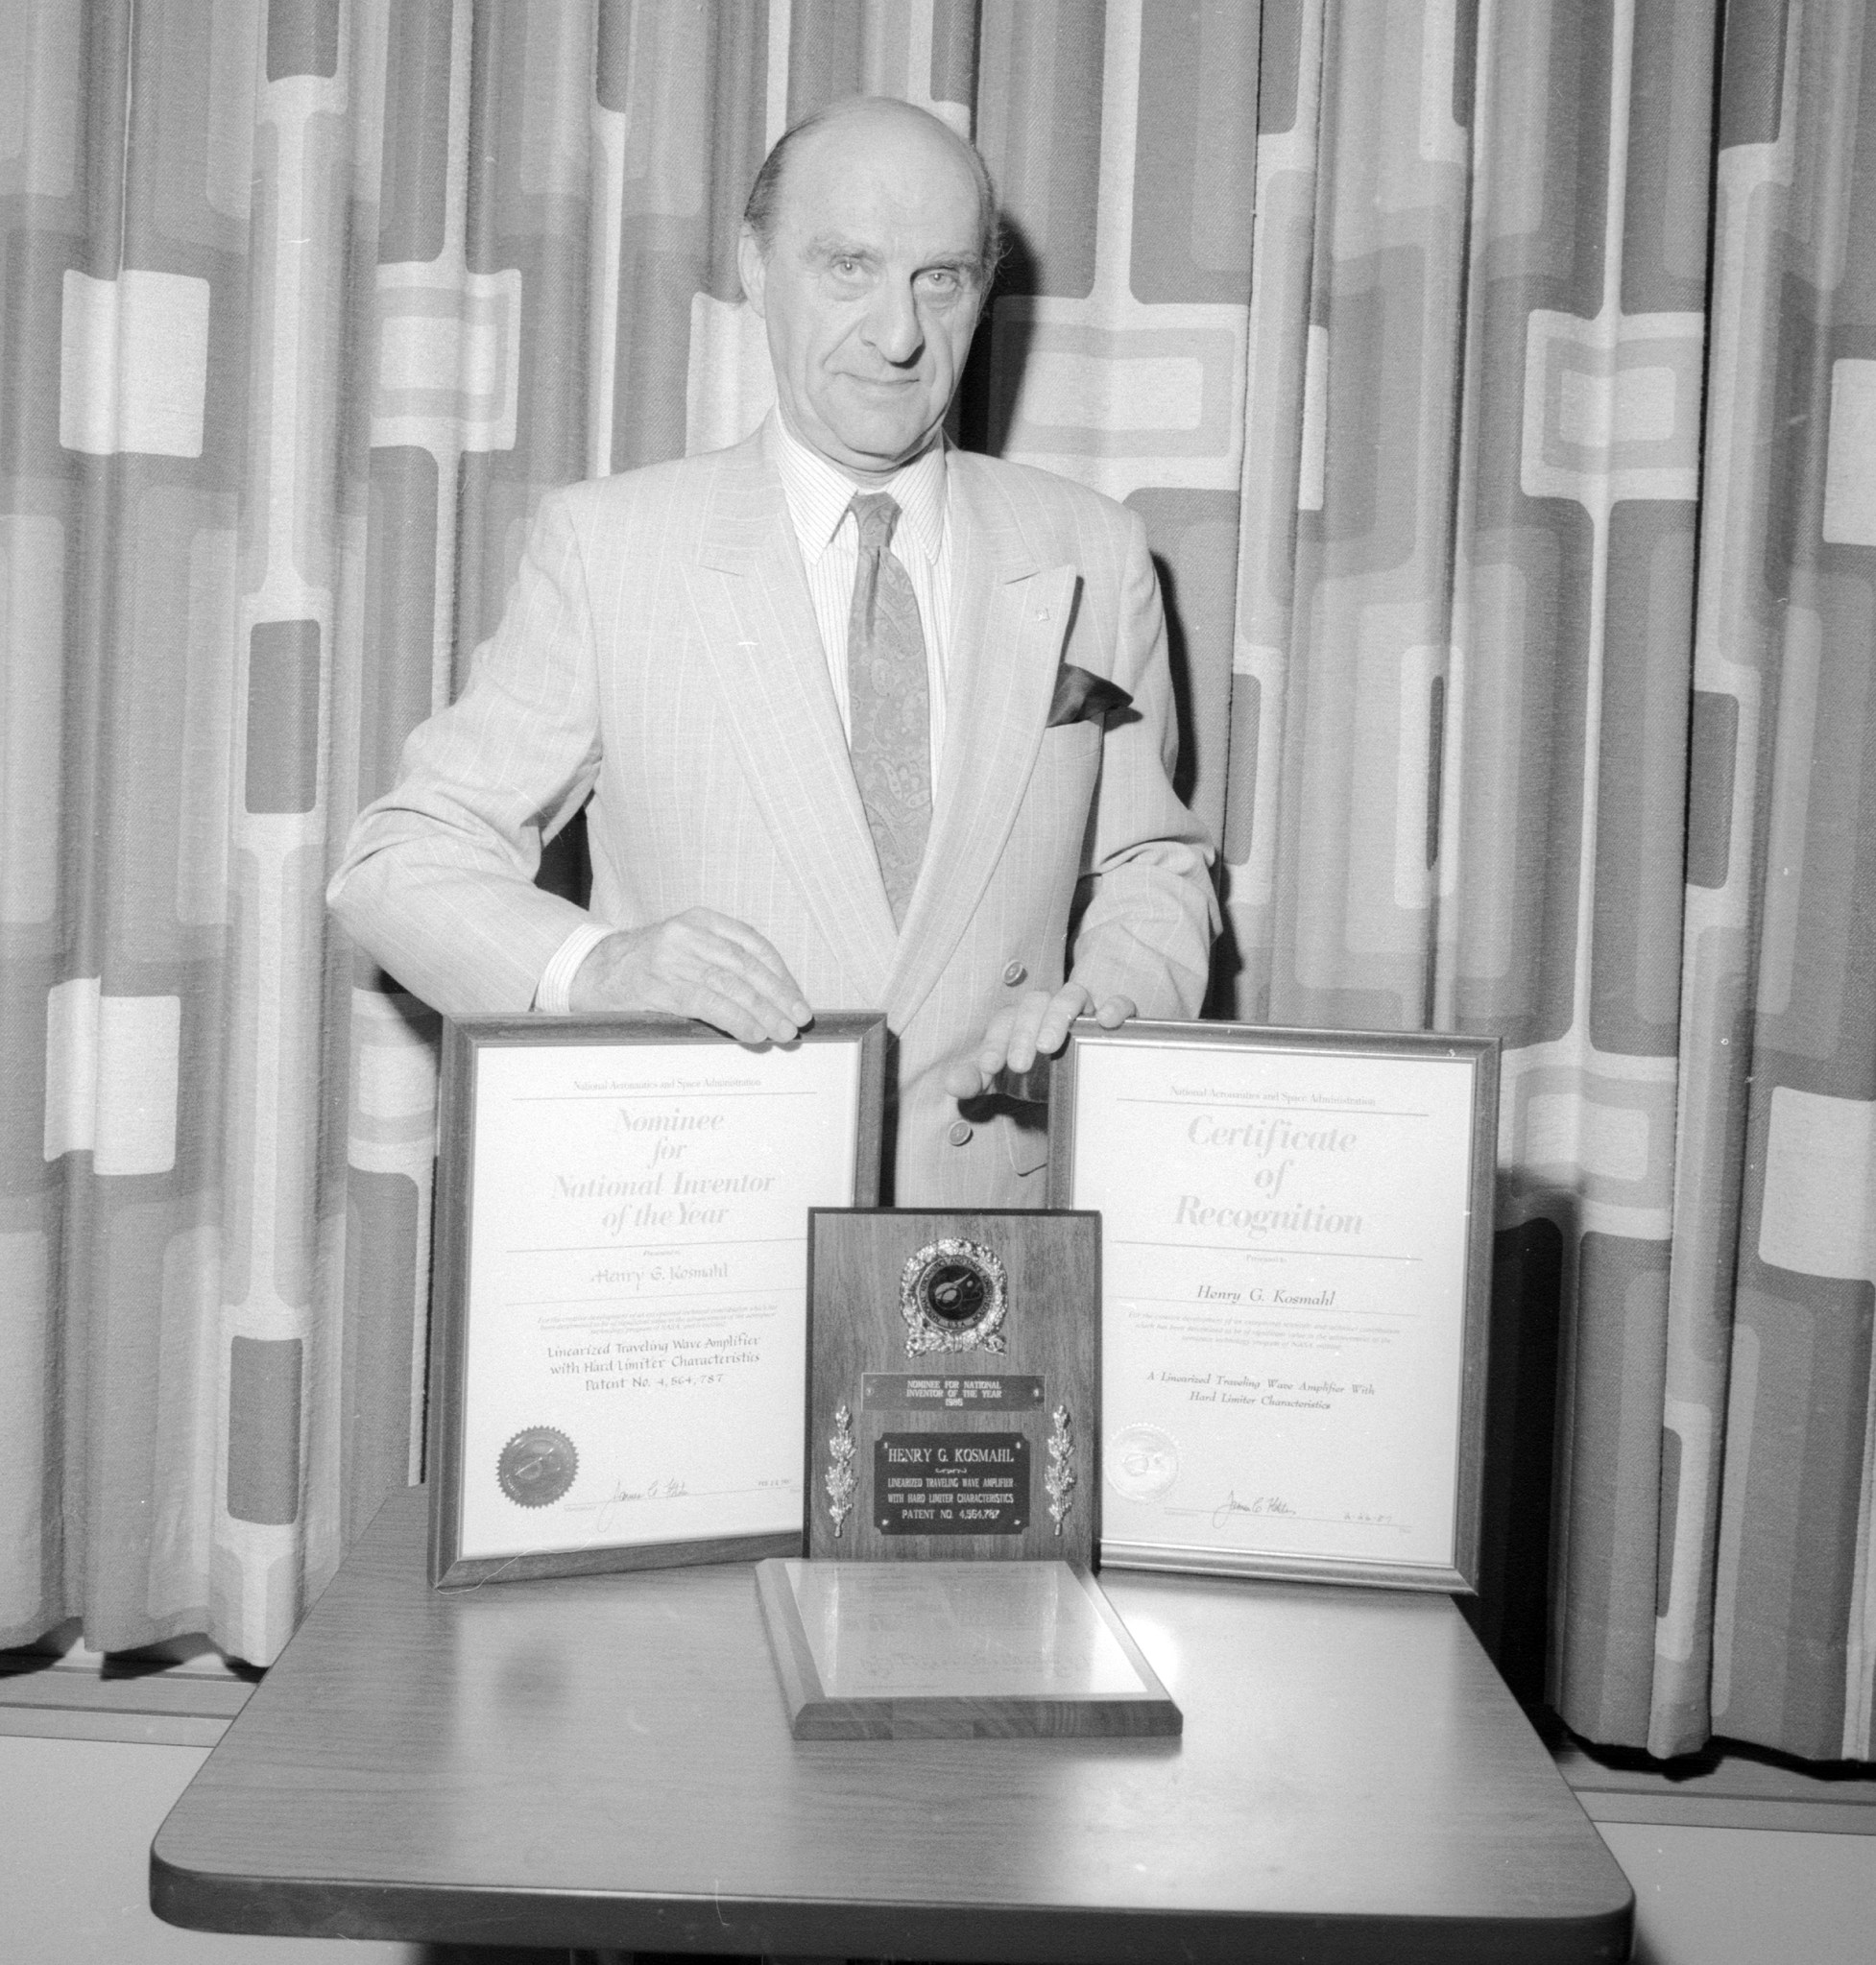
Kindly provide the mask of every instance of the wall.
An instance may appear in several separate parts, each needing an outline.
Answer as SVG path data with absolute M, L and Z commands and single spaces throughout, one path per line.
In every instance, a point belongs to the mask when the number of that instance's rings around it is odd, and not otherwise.
M 1738 1830 L 1629 1823 L 1598 1823 L 1599 1829 L 1629 1878 L 1637 1895 L 1637 1965 L 1867 1965 L 1876 1950 L 1876 1835 Z
M 0 1820 L 7 1825 L 0 1870 L 0 1965 L 302 1965 L 343 1958 L 346 1965 L 422 1965 L 423 1948 L 391 1944 L 347 1944 L 341 1952 L 331 1941 L 237 1937 L 184 1931 L 158 1921 L 148 1907 L 148 1849 L 160 1822 L 207 1754 L 204 1747 L 0 1736 Z

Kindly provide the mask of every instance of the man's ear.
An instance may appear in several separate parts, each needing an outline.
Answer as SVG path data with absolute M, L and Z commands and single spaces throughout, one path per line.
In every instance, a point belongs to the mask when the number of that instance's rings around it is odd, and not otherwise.
M 753 230 L 745 225 L 739 236 L 737 255 L 739 274 L 745 296 L 752 310 L 759 318 L 765 318 L 765 293 L 766 256 Z

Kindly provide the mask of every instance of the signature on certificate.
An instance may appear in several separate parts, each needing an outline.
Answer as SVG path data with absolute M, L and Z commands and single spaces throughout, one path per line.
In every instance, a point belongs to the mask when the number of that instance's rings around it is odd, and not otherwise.
M 1233 1515 L 1268 1516 L 1293 1516 L 1295 1511 L 1291 1503 L 1280 1496 L 1261 1495 L 1247 1502 L 1239 1499 L 1234 1490 L 1230 1491 L 1213 1514 L 1213 1526 L 1220 1529 Z
M 637 1487 L 629 1487 L 623 1482 L 616 1484 L 611 1494 L 598 1506 L 598 1515 L 594 1533 L 603 1536 L 613 1527 L 619 1507 L 684 1498 L 688 1492 L 686 1481 L 680 1476 L 664 1476 Z

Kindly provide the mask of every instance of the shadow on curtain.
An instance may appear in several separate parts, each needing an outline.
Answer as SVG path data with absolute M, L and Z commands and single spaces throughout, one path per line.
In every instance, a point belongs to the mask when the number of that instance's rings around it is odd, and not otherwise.
M 1876 60 L 1858 10 L 1776 0 L 1212 1 L 1142 9 L 1138 0 L 278 0 L 264 10 L 192 0 L 6 0 L 0 98 L 0 580 L 6 760 L 0 894 L 0 1642 L 28 1642 L 73 1616 L 101 1649 L 197 1632 L 264 1664 L 386 1489 L 418 1472 L 434 1138 L 435 1018 L 342 945 L 319 898 L 353 811 L 391 782 L 405 732 L 462 684 L 545 488 L 741 437 L 772 393 L 732 259 L 746 182 L 787 120 L 854 88 L 906 95 L 978 137 L 1021 241 L 959 408 L 964 441 L 1084 480 L 1142 512 L 1172 606 L 1188 793 L 1222 840 L 1228 918 L 1213 1014 L 1275 1022 L 1494 1033 L 1505 1044 L 1483 1633 L 1517 1686 L 1591 1738 L 1681 1753 L 1718 1731 L 1806 1756 L 1871 1758 L 1876 1672 L 1872 956 L 1871 641 L 1876 549 Z

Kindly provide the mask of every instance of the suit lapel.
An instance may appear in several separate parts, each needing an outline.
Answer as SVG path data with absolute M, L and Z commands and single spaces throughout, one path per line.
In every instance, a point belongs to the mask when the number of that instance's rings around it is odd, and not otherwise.
M 1077 579 L 1072 565 L 1042 570 L 1008 510 L 968 455 L 954 452 L 948 463 L 955 606 L 947 687 L 947 731 L 926 852 L 906 916 L 885 1001 L 895 1028 L 902 1028 L 934 986 L 953 953 L 998 864 L 1028 783 L 1048 708 Z
M 698 557 L 703 570 L 687 572 L 703 640 L 746 779 L 774 843 L 819 930 L 853 974 L 856 1008 L 884 1003 L 895 951 L 896 930 L 855 783 L 796 542 L 778 477 L 764 456 L 758 436 L 726 455 L 707 511 Z

